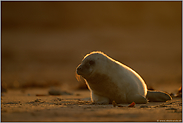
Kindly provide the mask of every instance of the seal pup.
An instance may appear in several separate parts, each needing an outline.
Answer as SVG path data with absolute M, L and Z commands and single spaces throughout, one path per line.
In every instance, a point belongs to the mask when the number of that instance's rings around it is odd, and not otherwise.
M 81 63 L 76 69 L 76 73 L 79 75 L 83 77 L 91 93 L 91 101 L 95 103 L 101 104 L 112 103 L 113 100 L 117 103 L 130 103 L 134 102 L 138 104 L 142 104 L 147 103 L 149 98 L 149 101 L 163 101 L 172 100 L 171 96 L 163 92 L 157 91 L 148 91 L 145 83 L 138 73 L 137 73 L 129 67 L 111 58 L 102 52 L 100 51 L 95 51 L 86 55 L 83 59 Z

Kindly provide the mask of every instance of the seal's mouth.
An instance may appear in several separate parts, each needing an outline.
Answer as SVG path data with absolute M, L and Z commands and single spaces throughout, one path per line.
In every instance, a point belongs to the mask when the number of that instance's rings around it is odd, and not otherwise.
M 77 81 L 81 81 L 81 76 L 77 74 L 77 71 L 75 71 L 75 76 L 77 80 Z
M 78 81 L 81 81 L 82 71 L 81 65 L 80 65 L 76 68 L 75 75 L 75 76 Z

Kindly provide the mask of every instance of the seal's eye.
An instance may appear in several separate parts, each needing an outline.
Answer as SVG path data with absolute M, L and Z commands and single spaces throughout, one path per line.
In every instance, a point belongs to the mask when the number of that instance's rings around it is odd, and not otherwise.
M 94 65 L 95 63 L 95 61 L 91 60 L 89 62 L 90 65 Z

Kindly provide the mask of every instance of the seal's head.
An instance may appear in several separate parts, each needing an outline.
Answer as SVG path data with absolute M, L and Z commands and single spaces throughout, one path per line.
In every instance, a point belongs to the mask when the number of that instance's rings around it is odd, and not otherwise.
M 99 68 L 103 67 L 105 64 L 104 60 L 105 62 L 106 60 L 106 55 L 103 53 L 99 51 L 94 51 L 96 52 L 91 52 L 91 53 L 86 55 L 83 59 L 81 64 L 77 67 L 76 71 L 78 75 L 80 75 L 84 78 L 86 79 L 92 76 L 92 74 L 99 70 Z

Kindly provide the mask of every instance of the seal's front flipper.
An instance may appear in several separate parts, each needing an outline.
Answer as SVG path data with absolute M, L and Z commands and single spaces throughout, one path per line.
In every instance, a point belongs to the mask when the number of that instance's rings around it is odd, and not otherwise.
M 127 102 L 130 103 L 135 102 L 137 104 L 143 104 L 147 103 L 147 99 L 141 95 L 137 94 L 130 94 L 132 95 L 128 95 L 127 98 Z
M 97 94 L 92 91 L 91 95 L 91 99 L 93 103 L 98 104 L 109 104 L 109 99 L 106 97 L 101 96 Z
M 165 101 L 170 100 L 173 98 L 168 94 L 163 92 L 157 91 L 149 91 L 148 89 L 147 94 L 146 96 L 149 101 L 154 102 L 167 102 Z

